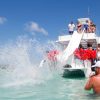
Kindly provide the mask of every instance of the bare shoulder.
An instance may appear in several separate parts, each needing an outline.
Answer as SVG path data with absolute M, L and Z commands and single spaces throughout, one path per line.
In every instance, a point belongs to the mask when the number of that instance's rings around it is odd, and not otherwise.
M 92 81 L 98 76 L 94 75 L 90 77 L 91 82 Z
M 96 80 L 100 79 L 100 76 L 96 75 L 92 76 L 91 76 L 89 80 L 90 80 L 91 84 L 92 83 Z

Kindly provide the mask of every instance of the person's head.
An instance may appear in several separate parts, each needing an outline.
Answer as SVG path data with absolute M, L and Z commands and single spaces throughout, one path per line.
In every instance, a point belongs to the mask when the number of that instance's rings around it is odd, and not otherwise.
M 100 51 L 100 42 L 97 46 L 97 51 Z
M 82 44 L 79 44 L 79 49 L 84 47 L 82 45 Z
M 73 21 L 71 21 L 71 24 L 73 24 Z
M 92 44 L 88 43 L 87 45 L 88 49 L 91 49 L 92 51 Z
M 91 26 L 93 23 L 91 20 L 90 22 Z
M 100 61 L 97 61 L 95 65 L 92 66 L 92 71 L 95 71 L 97 73 L 95 74 L 100 74 Z

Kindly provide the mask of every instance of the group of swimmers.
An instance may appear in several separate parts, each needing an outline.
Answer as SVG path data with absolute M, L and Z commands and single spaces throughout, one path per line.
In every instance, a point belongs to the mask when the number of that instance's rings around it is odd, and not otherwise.
M 73 33 L 76 28 L 77 32 L 82 33 L 80 32 L 91 33 L 95 33 L 96 29 L 96 25 L 90 20 L 85 20 L 87 21 L 83 24 L 79 21 L 78 21 L 76 26 L 73 22 L 72 20 L 71 22 L 68 26 L 68 28 L 69 34 L 73 34 Z

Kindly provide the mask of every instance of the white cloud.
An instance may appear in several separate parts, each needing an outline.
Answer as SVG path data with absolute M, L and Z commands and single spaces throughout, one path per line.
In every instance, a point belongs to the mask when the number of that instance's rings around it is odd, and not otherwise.
M 35 22 L 30 22 L 26 24 L 26 29 L 31 32 L 34 33 L 41 33 L 45 35 L 48 35 L 48 33 L 45 29 L 41 27 Z
M 4 24 L 7 20 L 5 17 L 0 17 L 0 24 Z

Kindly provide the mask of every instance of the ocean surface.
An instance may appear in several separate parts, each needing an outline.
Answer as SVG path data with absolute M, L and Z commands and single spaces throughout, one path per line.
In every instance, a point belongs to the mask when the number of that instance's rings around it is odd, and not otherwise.
M 50 73 L 51 72 L 45 74 L 44 77 L 39 77 L 28 79 L 27 77 L 23 79 L 18 79 L 18 77 L 10 76 L 14 74 L 10 74 L 12 73 L 4 69 L 1 69 L 0 72 L 0 100 L 100 100 L 100 96 L 96 95 L 93 94 L 92 90 L 90 91 L 86 91 L 84 90 L 84 86 L 86 82 L 87 79 L 85 78 L 63 78 L 62 75 L 55 71 L 54 73 L 54 71 Z M 13 79 L 14 78 L 16 79 Z
M 40 61 L 44 58 L 45 54 L 44 52 L 49 49 L 51 50 L 54 49 L 58 49 L 54 43 L 54 42 L 48 43 L 44 45 L 40 43 L 35 39 L 25 37 L 27 36 L 24 36 L 20 37 L 15 41 L 8 43 L 4 45 L 0 45 L 0 100 L 100 100 L 100 96 L 96 95 L 93 94 L 92 90 L 90 91 L 86 91 L 84 90 L 84 86 L 87 80 L 86 78 L 66 78 L 62 77 L 62 70 L 59 70 L 59 68 L 52 70 L 49 66 L 45 65 L 42 66 L 44 67 L 39 67 L 40 63 Z

